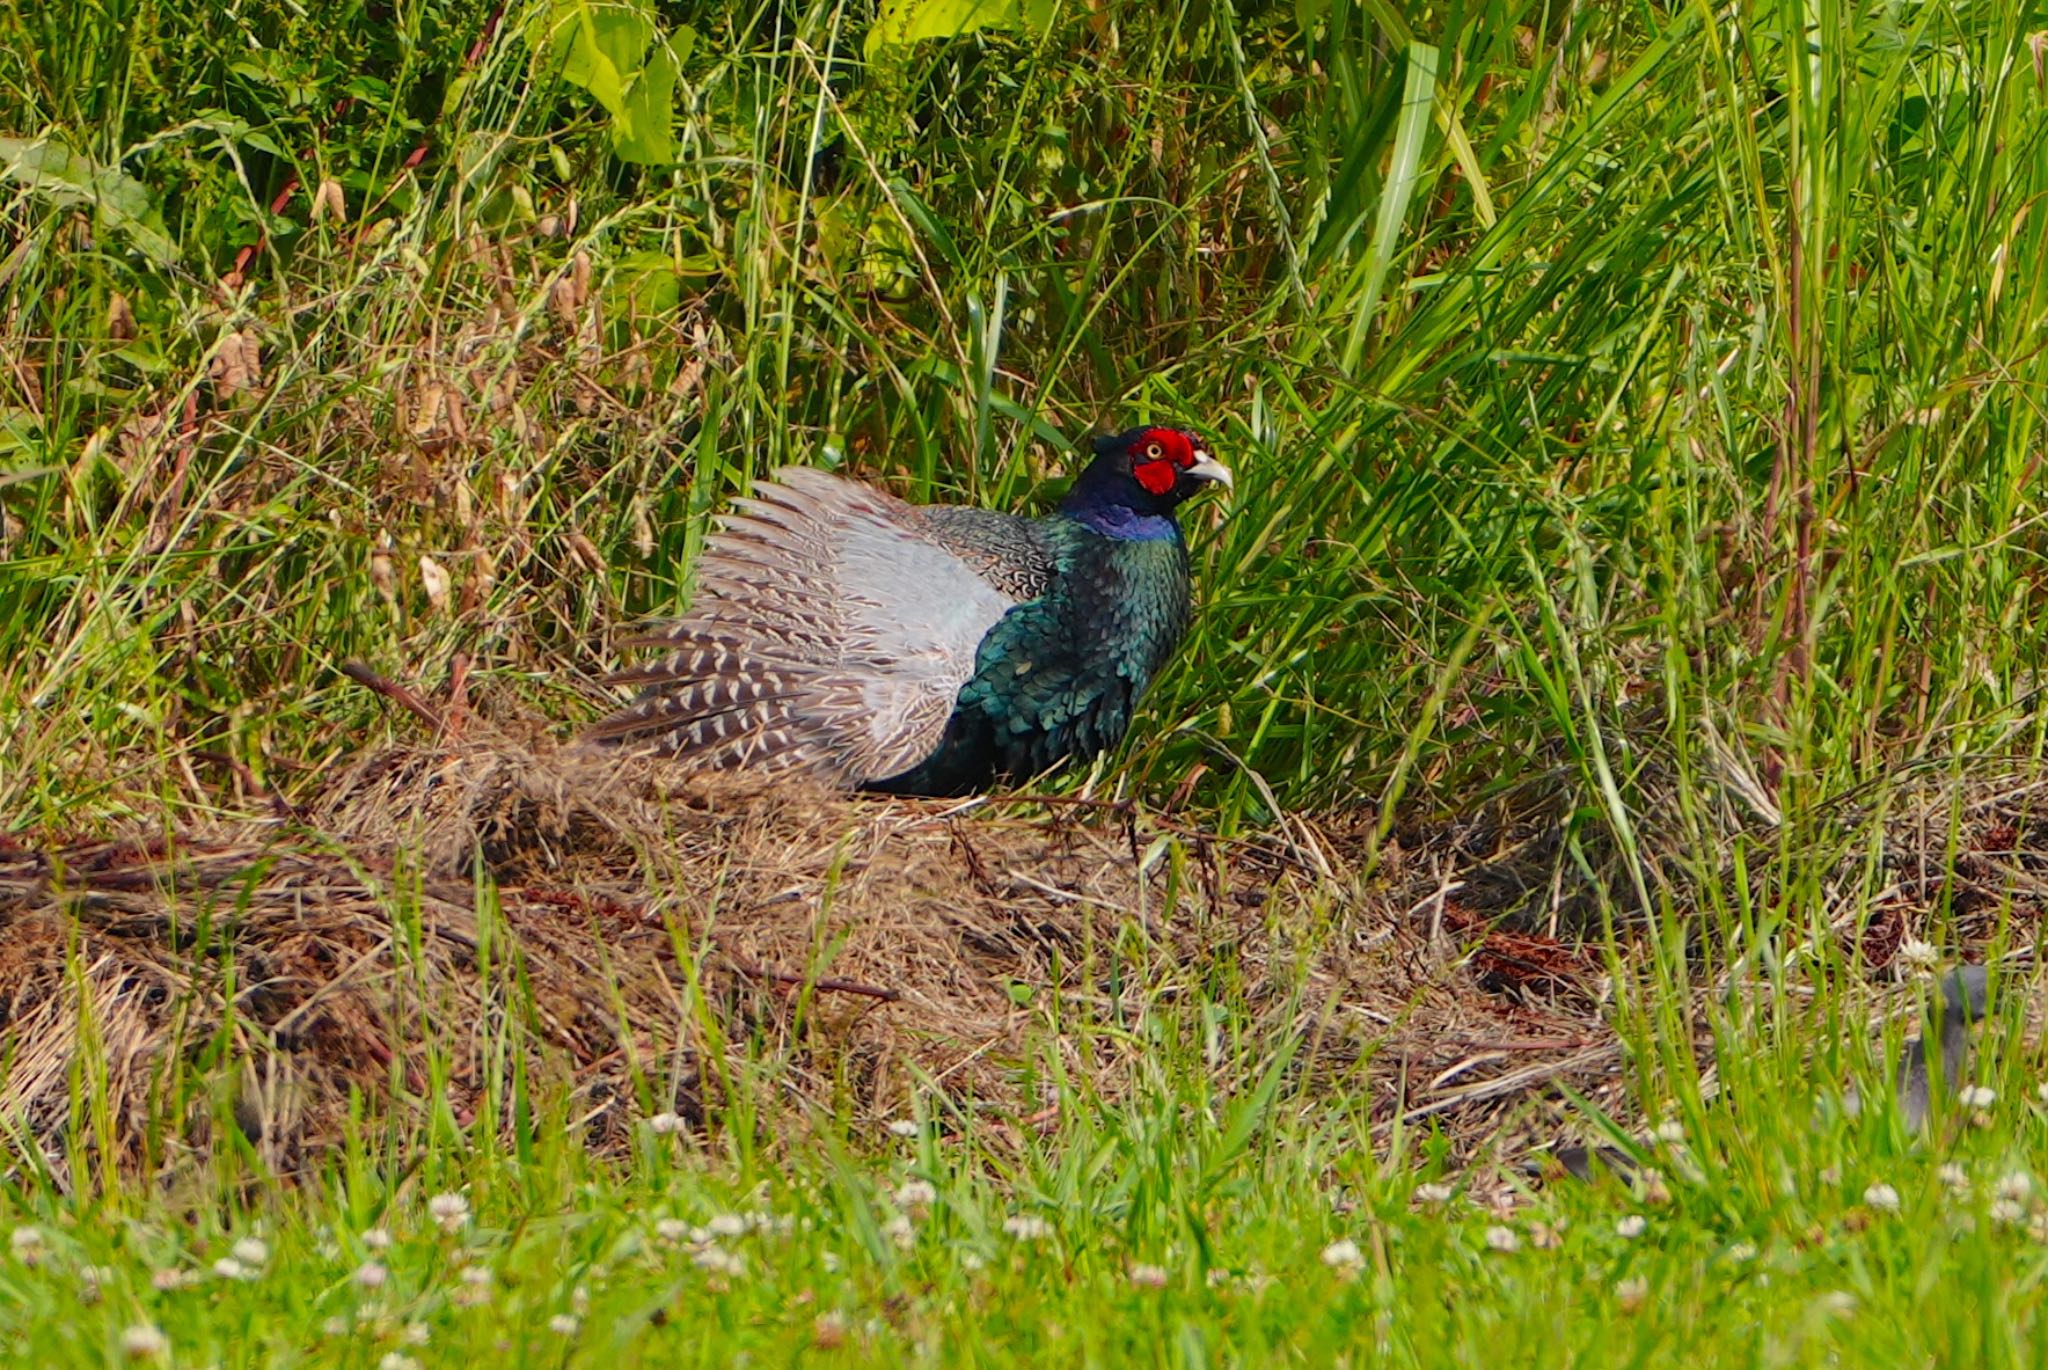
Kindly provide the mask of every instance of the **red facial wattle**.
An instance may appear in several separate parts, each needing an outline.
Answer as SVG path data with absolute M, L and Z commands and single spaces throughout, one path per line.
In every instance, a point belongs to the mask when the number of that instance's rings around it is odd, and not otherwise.
M 1155 428 L 1144 432 L 1133 449 L 1133 475 L 1147 492 L 1155 496 L 1164 496 L 1173 489 L 1182 471 L 1196 463 L 1196 455 L 1192 444 L 1184 433 L 1170 428 Z
M 1141 486 L 1149 493 L 1155 496 L 1164 496 L 1173 489 L 1178 479 L 1179 471 L 1174 462 L 1168 458 L 1137 462 L 1133 468 L 1133 474 Z

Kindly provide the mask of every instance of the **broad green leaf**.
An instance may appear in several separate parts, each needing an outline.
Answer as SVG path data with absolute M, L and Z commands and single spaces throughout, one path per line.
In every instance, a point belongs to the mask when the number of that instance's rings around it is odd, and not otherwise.
M 1050 22 L 1055 6 L 1047 0 L 885 0 L 866 41 L 866 54 L 870 59 L 885 47 L 905 45 L 928 39 L 955 38 L 987 27 L 1042 29 Z
M 679 76 L 678 61 L 666 44 L 656 43 L 644 68 L 635 77 L 620 109 L 614 112 L 613 140 L 615 151 L 625 161 L 646 165 L 663 165 L 675 159 L 671 130 L 673 91 Z
M 31 192 L 59 205 L 92 204 L 102 223 L 120 234 L 158 265 L 171 265 L 177 257 L 177 248 L 160 227 L 158 214 L 146 185 L 113 167 L 101 167 L 54 139 L 27 140 L 0 137 L 0 177 L 24 186 Z

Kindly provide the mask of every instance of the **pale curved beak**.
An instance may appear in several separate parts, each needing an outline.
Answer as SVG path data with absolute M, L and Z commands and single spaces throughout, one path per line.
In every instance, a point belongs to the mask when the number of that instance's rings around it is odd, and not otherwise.
M 1195 479 L 1219 483 L 1227 489 L 1235 490 L 1231 470 L 1205 452 L 1198 450 L 1196 461 L 1185 470 L 1184 474 Z

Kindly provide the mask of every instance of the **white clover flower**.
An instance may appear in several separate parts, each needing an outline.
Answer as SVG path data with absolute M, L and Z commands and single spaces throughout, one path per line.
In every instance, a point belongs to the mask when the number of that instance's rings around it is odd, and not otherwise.
M 573 1287 L 570 1296 L 571 1311 L 580 1317 L 587 1315 L 590 1303 L 590 1296 L 587 1287 L 580 1285 Z
M 1648 1288 L 1647 1278 L 1640 1276 L 1635 1276 L 1619 1281 L 1615 1287 L 1615 1294 L 1618 1306 L 1625 1312 L 1632 1313 L 1638 1311 L 1647 1300 Z
M 1452 1185 L 1434 1182 L 1428 1182 L 1416 1186 L 1413 1195 L 1415 1200 L 1426 1205 L 1437 1206 L 1450 1202 L 1455 1192 Z
M 970 1273 L 977 1272 L 985 1268 L 986 1260 L 980 1253 L 972 1250 L 966 1250 L 959 1254 L 958 1263 L 962 1269 Z
M 842 1267 L 842 1263 L 837 1253 L 828 1250 L 820 1252 L 819 1259 L 821 1267 L 828 1273 L 837 1273 Z
M 651 1131 L 658 1136 L 669 1136 L 678 1133 L 682 1126 L 682 1119 L 675 1112 L 665 1111 L 651 1116 L 648 1121 Z
M 1642 1214 L 1630 1214 L 1623 1217 L 1616 1223 L 1615 1232 L 1624 1239 L 1633 1239 L 1643 1234 L 1647 1228 L 1647 1220 Z
M 1902 942 L 1895 952 L 1895 958 L 1909 969 L 1925 970 L 1934 967 L 1940 959 L 1940 953 L 1932 943 L 1915 938 L 1909 938 Z
M 1324 1247 L 1319 1257 L 1324 1265 L 1337 1269 L 1355 1269 L 1362 1265 L 1363 1255 L 1356 1241 L 1347 1238 L 1335 1241 Z
M 269 1252 L 267 1245 L 263 1240 L 253 1237 L 245 1237 L 234 1244 L 232 1248 L 232 1256 L 246 1266 L 259 1267 L 267 1263 Z
M 2032 1195 L 2034 1185 L 2031 1175 L 2023 1170 L 2015 1170 L 2002 1177 L 1999 1181 L 1996 1190 L 1997 1196 L 2015 1201 L 2024 1201 Z
M 1967 1193 L 1971 1187 L 1971 1181 L 1967 1170 L 1960 1164 L 1953 1162 L 1943 1163 L 1938 1169 L 1937 1175 L 1943 1185 L 1952 1191 Z
M 45 1239 L 41 1229 L 32 1225 L 23 1225 L 15 1228 L 10 1235 L 10 1249 L 13 1255 L 25 1265 L 33 1266 L 39 1264 L 45 1251 Z
M 354 1272 L 353 1277 L 356 1284 L 366 1290 L 374 1290 L 382 1288 L 387 1282 L 389 1277 L 388 1269 L 378 1261 L 372 1260 L 364 1263 Z
M 550 1318 L 548 1325 L 550 1330 L 558 1335 L 566 1337 L 575 1335 L 581 1326 L 578 1318 L 569 1314 L 557 1314 Z
M 1169 1281 L 1169 1275 L 1164 1267 L 1151 1264 L 1137 1263 L 1129 1267 L 1128 1276 L 1131 1284 L 1139 1288 L 1152 1289 L 1164 1289 Z
M 914 1226 L 910 1218 L 902 1213 L 893 1213 L 881 1224 L 880 1233 L 902 1251 L 913 1249 L 916 1240 Z
M 707 1227 L 710 1234 L 716 1237 L 730 1238 L 742 1236 L 750 1229 L 746 1218 L 736 1214 L 717 1214 L 708 1221 Z
M 365 1248 L 374 1252 L 379 1252 L 389 1249 L 393 1240 L 390 1234 L 386 1229 L 380 1227 L 366 1230 L 360 1238 Z
M 1966 1107 L 1976 1109 L 1988 1109 L 1996 1102 L 1997 1094 L 1991 1087 L 1978 1085 L 1965 1088 L 1958 1092 L 1958 1099 Z
M 2037 1099 L 2043 1103 L 2048 1105 L 2048 1081 L 2045 1081 L 2037 1086 L 2036 1091 Z
M 892 1197 L 896 1205 L 905 1209 L 928 1207 L 938 1198 L 935 1186 L 923 1179 L 913 1178 L 904 1181 L 896 1190 Z
M 328 1337 L 335 1338 L 348 1336 L 352 1329 L 350 1322 L 345 1318 L 338 1316 L 333 1316 L 324 1320 L 322 1324 L 322 1334 Z
M 887 1130 L 893 1135 L 902 1139 L 916 1139 L 920 1133 L 920 1128 L 917 1122 L 911 1119 L 897 1119 L 890 1121 L 887 1125 Z
M 152 1273 L 151 1282 L 153 1289 L 161 1293 L 170 1293 L 182 1288 L 191 1282 L 191 1277 L 186 1271 L 176 1268 L 164 1268 Z
M 736 1253 L 730 1253 L 713 1244 L 693 1253 L 692 1260 L 697 1267 L 711 1273 L 738 1275 L 744 1271 L 744 1259 Z
M 1870 1184 L 1864 1192 L 1863 1199 L 1865 1204 L 1874 1211 L 1889 1213 L 1897 1212 L 1902 1204 L 1897 1189 L 1888 1184 L 1879 1182 Z
M 169 1342 L 163 1332 L 153 1325 L 145 1323 L 128 1327 L 121 1333 L 121 1350 L 126 1359 L 135 1361 L 152 1360 L 166 1355 L 169 1349 Z
M 1994 1222 L 2003 1225 L 2014 1225 L 2020 1222 L 2026 1215 L 2025 1205 L 2015 1200 L 2006 1198 L 1994 1199 L 1989 1208 L 1989 1215 Z
M 1033 1241 L 1046 1239 L 1053 1234 L 1052 1225 L 1041 1216 L 1029 1214 L 1018 1214 L 1005 1219 L 1003 1229 L 1006 1235 L 1020 1241 Z
M 223 1279 L 234 1280 L 243 1280 L 252 1279 L 256 1273 L 239 1261 L 231 1257 L 224 1257 L 214 1262 L 212 1268 L 214 1274 Z
M 461 1287 L 454 1292 L 451 1299 L 459 1306 L 469 1307 L 480 1306 L 489 1302 L 493 1283 L 493 1273 L 486 1267 L 470 1265 L 465 1265 L 456 1272 Z
M 401 1344 L 411 1346 L 425 1346 L 430 1340 L 431 1333 L 428 1324 L 418 1321 L 413 1321 L 406 1324 L 400 1335 Z
M 1831 1316 L 1845 1318 L 1853 1315 L 1857 1307 L 1857 1301 L 1854 1295 L 1847 1291 L 1830 1291 L 1817 1299 L 1817 1306 L 1823 1312 Z
M 686 1239 L 691 1230 L 690 1225 L 679 1219 L 671 1217 L 658 1220 L 655 1225 L 655 1231 L 658 1238 L 666 1243 L 679 1244 Z
M 461 1229 L 468 1221 L 470 1214 L 470 1206 L 466 1197 L 459 1193 L 442 1193 L 430 1197 L 427 1206 L 429 1215 L 444 1232 L 452 1233 Z
M 395 1351 L 384 1354 L 378 1362 L 379 1370 L 420 1370 L 420 1363 L 413 1357 Z
M 1483 1234 L 1486 1246 L 1491 1250 L 1501 1253 L 1512 1253 L 1518 1250 L 1522 1240 L 1513 1228 L 1500 1225 L 1488 1227 Z
M 1729 1263 L 1741 1264 L 1754 1260 L 1758 1254 L 1758 1249 L 1754 1243 L 1746 1240 L 1732 1244 L 1723 1255 Z
M 1683 1123 L 1674 1117 L 1661 1122 L 1656 1129 L 1655 1135 L 1658 1140 L 1668 1145 L 1676 1145 L 1684 1142 L 1686 1136 Z

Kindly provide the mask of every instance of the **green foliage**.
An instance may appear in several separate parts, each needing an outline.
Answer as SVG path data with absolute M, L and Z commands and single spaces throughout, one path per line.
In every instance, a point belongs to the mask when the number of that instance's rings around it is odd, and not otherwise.
M 536 12 L 526 27 L 526 42 L 535 55 L 538 73 L 554 72 L 560 79 L 587 90 L 610 115 L 614 151 L 623 162 L 664 166 L 673 160 L 674 146 L 670 128 L 676 84 L 695 40 L 687 26 L 665 34 L 658 29 L 652 7 L 618 0 L 553 0 Z

